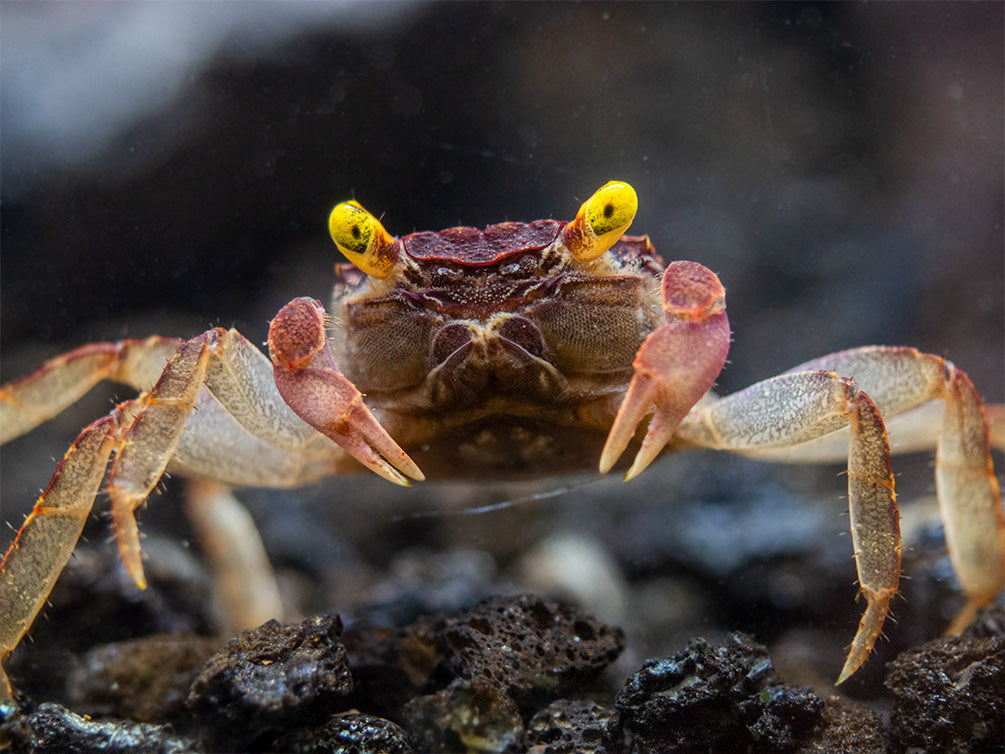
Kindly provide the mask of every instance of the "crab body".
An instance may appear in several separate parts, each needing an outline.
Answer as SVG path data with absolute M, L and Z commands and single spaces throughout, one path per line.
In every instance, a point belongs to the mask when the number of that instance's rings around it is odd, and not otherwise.
M 337 265 L 329 341 L 334 361 L 367 398 L 367 405 L 428 476 L 453 477 L 490 472 L 497 476 L 583 470 L 594 466 L 618 404 L 631 377 L 633 360 L 644 338 L 664 321 L 659 282 L 665 265 L 646 238 L 621 238 L 599 262 L 579 266 L 556 242 L 566 223 L 545 220 L 528 223 L 509 222 L 482 229 L 462 227 L 435 233 L 418 233 L 400 238 L 404 272 L 391 282 L 368 278 L 352 265 Z M 594 413 L 607 419 L 588 421 Z
M 724 289 L 716 275 L 695 261 L 663 264 L 646 237 L 624 236 L 638 207 L 635 192 L 628 184 L 611 181 L 589 198 L 571 222 L 540 220 L 394 237 L 354 200 L 337 205 L 328 219 L 332 239 L 353 265 L 338 264 L 330 315 L 315 298 L 297 298 L 282 308 L 269 325 L 268 358 L 237 331 L 215 328 L 187 340 L 163 338 L 92 344 L 55 358 L 27 377 L 0 387 L 0 442 L 16 437 L 63 410 L 103 378 L 127 383 L 141 392 L 80 432 L 0 563 L 0 658 L 14 649 L 33 621 L 73 549 L 99 488 L 107 488 L 121 558 L 138 586 L 145 585 L 135 512 L 166 472 L 224 484 L 285 487 L 305 484 L 330 474 L 363 467 L 401 486 L 432 476 L 444 478 L 553 474 L 595 468 L 607 473 L 629 451 L 628 481 L 668 449 L 703 447 L 785 462 L 846 461 L 851 529 L 859 582 L 868 603 L 838 682 L 852 674 L 869 656 L 899 582 L 901 540 L 886 421 L 921 417 L 898 439 L 900 451 L 936 447 L 936 480 L 951 559 L 968 602 L 951 628 L 959 630 L 1005 586 L 1005 519 L 990 453 L 991 438 L 1001 446 L 1003 407 L 992 407 L 998 429 L 991 431 L 982 401 L 967 376 L 946 360 L 905 347 L 867 347 L 831 354 L 722 398 L 709 391 L 725 363 L 730 337 Z M 216 551 L 229 553 L 216 566 L 240 583 L 262 558 L 247 550 L 258 539 L 246 528 L 206 523 Z M 217 521 L 228 497 L 203 481 L 189 508 L 207 522 Z M 242 613 L 242 628 L 274 616 L 278 600 Z M 12 692 L 0 671 L 0 699 Z

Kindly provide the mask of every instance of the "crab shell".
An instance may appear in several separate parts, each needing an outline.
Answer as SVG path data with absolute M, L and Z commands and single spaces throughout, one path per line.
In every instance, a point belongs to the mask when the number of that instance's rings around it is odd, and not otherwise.
M 366 397 L 367 405 L 425 470 L 448 464 L 456 476 L 458 454 L 470 461 L 463 467 L 507 473 L 592 469 L 633 371 L 632 362 L 644 338 L 664 321 L 659 282 L 665 265 L 646 237 L 625 236 L 595 262 L 574 261 L 562 242 L 563 221 L 539 220 L 415 233 L 396 240 L 402 261 L 401 273 L 384 280 L 371 279 L 351 264 L 337 264 L 333 307 L 335 324 L 328 330 L 333 359 Z

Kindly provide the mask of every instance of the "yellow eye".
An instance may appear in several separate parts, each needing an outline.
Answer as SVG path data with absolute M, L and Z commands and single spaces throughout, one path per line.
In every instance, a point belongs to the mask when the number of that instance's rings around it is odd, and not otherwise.
M 400 257 L 396 240 L 386 231 L 378 220 L 355 201 L 346 201 L 334 207 L 329 217 L 329 230 L 332 238 L 338 248 L 352 263 L 369 276 L 379 279 L 384 279 L 390 276 Z
M 563 241 L 575 259 L 585 262 L 594 260 L 616 243 L 630 226 L 638 209 L 637 193 L 627 182 L 611 181 L 595 192 L 580 208 L 575 218 L 563 231 Z

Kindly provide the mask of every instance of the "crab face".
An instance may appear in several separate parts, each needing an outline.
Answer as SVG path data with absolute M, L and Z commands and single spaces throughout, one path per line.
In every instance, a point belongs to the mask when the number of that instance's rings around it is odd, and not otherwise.
M 623 391 L 632 373 L 632 361 L 643 339 L 663 321 L 659 282 L 664 265 L 646 237 L 623 237 L 637 206 L 634 192 L 627 184 L 611 182 L 587 201 L 571 224 L 554 220 L 501 223 L 484 228 L 458 227 L 436 232 L 419 232 L 394 240 L 375 218 L 354 202 L 336 206 L 329 225 L 337 245 L 356 264 L 335 266 L 338 280 L 333 309 L 342 326 L 330 333 L 335 361 L 374 407 L 438 417 L 454 425 L 488 413 L 527 416 L 551 413 Z

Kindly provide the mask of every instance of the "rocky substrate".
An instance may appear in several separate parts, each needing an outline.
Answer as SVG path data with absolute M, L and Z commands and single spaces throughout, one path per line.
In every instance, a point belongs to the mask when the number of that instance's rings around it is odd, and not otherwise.
M 987 609 L 962 636 L 936 640 L 901 655 L 890 666 L 886 684 L 894 698 L 889 726 L 864 704 L 836 696 L 821 698 L 809 688 L 789 685 L 780 680 L 766 648 L 741 633 L 731 634 L 719 645 L 698 638 L 672 657 L 649 659 L 616 691 L 605 671 L 624 649 L 624 632 L 564 606 L 532 595 L 491 598 L 472 607 L 383 629 L 361 623 L 346 632 L 338 615 L 321 615 L 285 625 L 270 621 L 223 644 L 190 633 L 109 643 L 84 653 L 66 679 L 66 706 L 24 698 L 1 709 L 0 745 L 13 751 L 196 752 L 200 751 L 299 752 L 533 752 L 537 754 L 659 752 L 821 752 L 989 751 L 1005 740 L 1005 610 Z
M 566 499 L 474 515 L 450 511 L 495 500 L 467 490 L 415 488 L 405 509 L 439 512 L 411 518 L 362 486 L 341 509 L 323 488 L 316 501 L 288 500 L 287 493 L 242 494 L 265 540 L 290 617 L 232 637 L 222 633 L 209 571 L 170 491 L 144 512 L 146 590 L 138 590 L 123 571 L 102 516 L 94 517 L 30 635 L 4 663 L 18 696 L 0 711 L 0 748 L 20 752 L 462 752 L 928 752 L 992 752 L 1005 741 L 1005 609 L 999 600 L 958 637 L 937 638 L 961 605 L 934 505 L 904 506 L 904 577 L 883 637 L 865 665 L 841 687 L 833 686 L 858 617 L 849 539 L 834 508 L 806 501 L 806 479 L 795 479 L 791 495 L 751 465 L 697 474 L 694 461 L 618 488 L 616 481 L 579 488 Z M 505 489 L 505 499 L 528 498 L 521 490 Z

